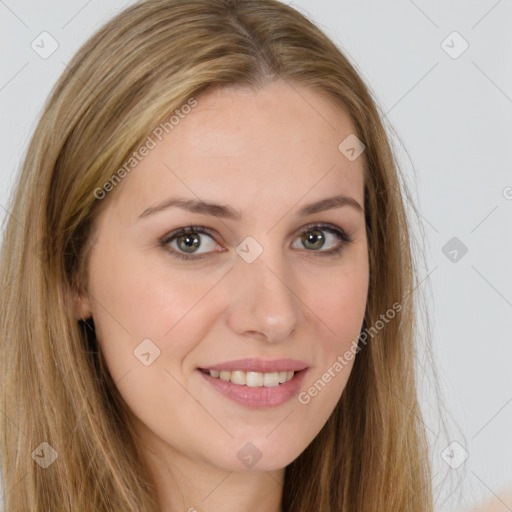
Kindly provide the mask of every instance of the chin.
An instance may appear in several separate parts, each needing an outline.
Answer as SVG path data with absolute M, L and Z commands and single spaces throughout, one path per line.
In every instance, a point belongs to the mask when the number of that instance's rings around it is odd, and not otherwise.
M 252 442 L 248 441 L 238 442 L 234 440 L 230 444 L 234 446 L 234 450 L 214 457 L 215 465 L 227 471 L 242 472 L 265 472 L 282 470 L 292 462 L 300 455 L 307 445 L 303 444 L 299 447 L 295 445 L 283 446 L 283 440 L 276 438 L 273 443 L 263 437 Z M 235 455 L 233 458 L 233 451 Z

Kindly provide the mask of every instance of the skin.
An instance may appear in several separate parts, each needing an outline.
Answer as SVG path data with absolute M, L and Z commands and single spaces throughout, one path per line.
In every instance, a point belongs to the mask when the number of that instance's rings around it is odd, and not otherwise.
M 495 493 L 491 500 L 472 510 L 471 512 L 506 512 L 510 511 L 512 503 L 512 486 L 505 489 L 503 489 L 499 492 Z
M 344 390 L 353 364 L 352 360 L 305 406 L 295 398 L 274 408 L 252 409 L 229 400 L 208 384 L 196 368 L 241 358 L 277 359 L 286 357 L 306 362 L 309 367 L 300 389 L 305 392 L 357 338 L 361 330 L 367 298 L 369 271 L 364 213 L 347 205 L 299 218 L 297 213 L 304 205 L 339 194 L 353 198 L 364 208 L 363 158 L 350 161 L 337 149 L 341 141 L 355 131 L 348 115 L 331 101 L 307 89 L 278 81 L 255 91 L 241 87 L 211 90 L 198 97 L 198 105 L 143 160 L 105 200 L 108 204 L 96 222 L 86 291 L 78 297 L 77 317 L 94 317 L 98 340 L 113 378 L 128 407 L 149 470 L 156 483 L 162 511 L 279 511 L 285 467 L 300 455 L 326 422 Z M 173 207 L 139 219 L 143 210 L 176 196 L 228 205 L 241 211 L 242 220 L 222 219 Z M 159 244 L 159 239 L 173 230 L 193 225 L 205 226 L 215 231 L 215 238 L 199 234 L 201 258 L 184 262 L 171 254 L 183 246 Z M 346 243 L 324 231 L 325 245 L 319 250 L 301 244 L 301 233 L 310 223 L 329 223 L 348 232 L 354 241 Z M 147 367 L 134 356 L 134 350 L 147 337 L 160 349 L 160 356 Z M 249 235 L 263 248 L 263 253 L 250 265 L 234 249 Z M 244 466 L 236 455 L 248 441 L 257 448 L 262 457 L 252 469 Z M 342 254 L 326 255 L 318 254 L 344 243 Z

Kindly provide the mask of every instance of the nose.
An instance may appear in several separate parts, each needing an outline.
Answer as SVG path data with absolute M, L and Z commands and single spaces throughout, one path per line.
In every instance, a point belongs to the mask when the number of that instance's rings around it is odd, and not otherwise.
M 271 258 L 265 258 L 261 257 L 252 263 L 248 263 L 239 258 L 236 262 L 230 277 L 230 285 L 232 292 L 230 296 L 230 305 L 228 311 L 228 323 L 232 331 L 241 335 L 256 337 L 271 343 L 277 343 L 290 337 L 298 325 L 301 302 L 294 291 L 294 281 L 292 273 L 279 256 Z

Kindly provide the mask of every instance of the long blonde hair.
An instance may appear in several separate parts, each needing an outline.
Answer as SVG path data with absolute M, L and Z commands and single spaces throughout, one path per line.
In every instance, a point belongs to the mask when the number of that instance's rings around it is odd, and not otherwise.
M 309 88 L 332 99 L 351 116 L 358 138 L 364 143 L 365 203 L 370 269 L 370 285 L 363 329 L 370 329 L 395 302 L 401 305 L 399 314 L 360 348 L 344 393 L 324 428 L 302 454 L 286 468 L 283 501 L 283 511 L 425 512 L 433 510 L 427 444 L 417 398 L 415 378 L 415 320 L 412 296 L 415 271 L 399 173 L 376 104 L 353 66 L 327 36 L 296 10 L 275 0 L 148 0 L 127 8 L 96 33 L 77 53 L 53 90 L 33 136 L 11 201 L 2 250 L 0 276 L 1 302 L 1 452 L 5 511 L 158 511 L 156 493 L 127 423 L 126 408 L 106 367 L 89 322 L 75 321 L 74 293 L 86 287 L 89 244 L 97 215 L 110 198 L 99 201 L 94 195 L 168 115 L 210 86 L 239 85 L 258 87 L 279 79 Z M 59 457 L 46 468 L 36 462 L 37 456 L 47 459 L 52 453 L 47 442 Z

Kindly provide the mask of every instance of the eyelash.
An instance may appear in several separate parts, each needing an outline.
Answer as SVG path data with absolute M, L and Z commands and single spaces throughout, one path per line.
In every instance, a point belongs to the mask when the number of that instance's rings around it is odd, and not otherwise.
M 336 247 L 326 251 L 317 251 L 304 249 L 306 252 L 311 253 L 310 257 L 324 257 L 340 255 L 343 251 L 346 245 L 352 243 L 353 239 L 351 235 L 342 229 L 329 224 L 316 223 L 307 226 L 298 234 L 297 238 L 307 232 L 316 229 L 328 232 L 336 236 L 339 240 L 343 242 Z M 160 245 L 168 250 L 172 256 L 182 260 L 197 260 L 208 256 L 211 252 L 198 255 L 186 255 L 166 246 L 180 236 L 188 234 L 204 234 L 209 236 L 216 241 L 214 231 L 203 226 L 187 226 L 189 227 L 180 228 L 167 234 L 158 241 Z

